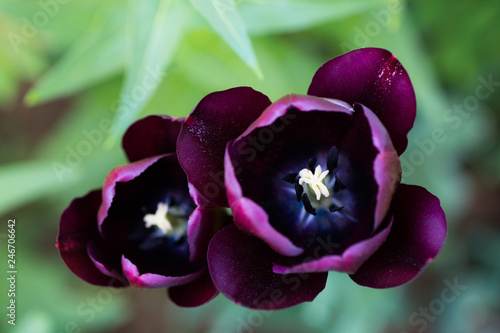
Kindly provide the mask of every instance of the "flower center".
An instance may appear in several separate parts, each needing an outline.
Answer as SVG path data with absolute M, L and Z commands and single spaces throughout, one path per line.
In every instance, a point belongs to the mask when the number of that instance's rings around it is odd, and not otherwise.
M 153 214 L 146 214 L 143 219 L 145 223 L 146 228 L 150 228 L 154 226 L 162 232 L 164 236 L 174 236 L 179 237 L 185 234 L 187 230 L 186 218 L 178 208 L 174 206 L 170 206 L 166 203 L 160 202 L 157 206 L 156 212 Z
M 336 170 L 338 166 L 338 149 L 334 146 L 329 150 L 326 162 L 326 170 L 323 171 L 322 166 L 316 163 L 316 158 L 311 158 L 308 162 L 307 168 L 304 168 L 297 173 L 289 173 L 282 180 L 295 185 L 295 191 L 298 202 L 302 202 L 306 212 L 312 215 L 316 215 L 318 209 L 324 209 L 332 213 L 339 212 L 344 208 L 333 195 L 330 194 L 330 189 L 334 194 L 346 188 L 336 174 Z M 309 195 L 314 195 L 311 202 Z

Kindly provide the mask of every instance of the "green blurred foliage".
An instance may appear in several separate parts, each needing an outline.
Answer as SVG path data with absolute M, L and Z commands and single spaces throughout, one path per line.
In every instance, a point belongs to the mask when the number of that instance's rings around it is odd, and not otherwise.
M 74 0 L 4 0 L 0 2 L 0 197 L 2 270 L 6 262 L 6 220 L 17 219 L 18 294 L 18 323 L 14 329 L 3 318 L 0 325 L 1 332 L 135 332 L 208 332 L 287 332 L 414 332 L 419 326 L 411 325 L 410 316 L 439 297 L 446 281 L 457 277 L 468 289 L 428 324 L 427 332 L 498 332 L 500 328 L 500 264 L 497 258 L 500 237 L 498 201 L 500 197 L 500 95 L 497 90 L 467 113 L 455 113 L 455 105 L 465 105 L 468 97 L 473 97 L 482 77 L 500 81 L 500 46 L 498 39 L 500 8 L 496 0 L 483 1 L 309 0 L 190 0 L 120 1 Z M 117 293 L 87 285 L 71 274 L 58 257 L 55 244 L 59 215 L 72 199 L 100 186 L 109 169 L 126 162 L 119 144 L 120 136 L 130 123 L 144 115 L 157 113 L 185 117 L 203 96 L 210 92 L 248 84 L 274 100 L 288 93 L 305 93 L 316 69 L 327 60 L 352 49 L 367 46 L 384 47 L 396 54 L 410 74 L 419 103 L 415 128 L 410 132 L 408 150 L 402 155 L 404 182 L 425 186 L 440 198 L 449 220 L 449 236 L 443 253 L 415 282 L 390 290 L 373 290 L 357 286 L 345 275 L 331 273 L 326 290 L 313 302 L 283 311 L 264 313 L 236 306 L 222 297 L 197 309 L 178 309 L 167 300 L 164 291 L 125 291 Z M 7 304 L 5 278 L 0 283 L 2 304 Z M 446 138 L 439 142 L 433 139 L 433 132 L 440 129 Z

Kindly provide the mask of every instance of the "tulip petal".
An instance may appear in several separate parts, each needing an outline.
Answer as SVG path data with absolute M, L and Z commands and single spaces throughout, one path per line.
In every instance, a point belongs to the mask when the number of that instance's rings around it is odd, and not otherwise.
M 329 255 L 323 256 L 318 259 L 308 260 L 300 264 L 290 267 L 276 265 L 273 267 L 273 271 L 280 274 L 310 272 L 326 272 L 332 270 L 332 271 L 343 272 L 351 274 L 356 272 L 356 271 L 384 242 L 388 236 L 391 229 L 392 223 L 389 223 L 387 226 L 370 238 L 361 241 L 350 246 L 340 255 Z M 328 240 L 324 241 L 316 246 L 321 249 L 323 244 L 328 244 Z
M 194 186 L 190 183 L 188 183 L 188 187 L 189 191 L 191 197 L 195 203 L 197 207 L 199 207 L 203 208 L 211 206 L 213 207 L 213 205 L 209 202 L 202 196 L 199 193 Z
M 122 140 L 122 146 L 130 162 L 134 162 L 146 158 L 169 153 L 174 153 L 176 150 L 176 142 L 184 119 L 179 118 L 175 119 L 168 116 L 156 115 L 151 115 L 137 121 L 130 126 L 125 133 Z
M 339 56 L 325 63 L 315 74 L 308 91 L 308 95 L 339 99 L 352 104 L 357 102 L 366 106 L 372 110 L 385 126 L 399 155 L 407 148 L 407 134 L 413 126 L 416 114 L 416 100 L 414 90 L 407 72 L 393 54 L 386 50 L 377 48 L 362 48 Z
M 171 300 L 177 305 L 183 307 L 196 307 L 207 303 L 218 295 L 218 291 L 213 283 L 208 270 L 201 276 L 201 277 L 187 284 L 168 288 L 168 294 Z
M 422 187 L 411 185 L 400 184 L 395 194 L 391 208 L 394 217 L 392 229 L 386 241 L 373 256 L 366 261 L 351 278 L 358 284 L 374 288 L 388 288 L 398 286 L 408 282 L 415 278 L 439 253 L 443 247 L 446 236 L 446 219 L 438 199 Z
M 128 281 L 125 279 L 121 270 L 121 254 L 114 249 L 110 247 L 110 243 L 100 238 L 94 239 L 88 243 L 87 249 L 89 257 L 97 268 L 104 274 L 114 278 L 121 282 L 122 284 L 127 285 Z
M 215 235 L 210 244 L 208 254 L 208 261 L 210 273 L 217 289 L 228 298 L 236 303 L 253 309 L 272 310 L 287 308 L 306 301 L 311 301 L 323 290 L 326 283 L 327 273 L 297 274 L 276 274 L 272 272 L 273 263 L 277 262 L 285 264 L 288 258 L 279 255 L 258 238 L 240 231 L 233 225 L 229 225 Z
M 349 128 L 345 133 L 337 146 L 338 150 L 338 167 L 336 171 L 336 177 L 344 184 L 343 189 L 338 191 L 335 196 L 339 203 L 353 218 L 356 223 L 359 227 L 354 234 L 351 235 L 347 245 L 351 245 L 370 236 L 376 230 L 374 218 L 377 216 L 377 196 L 379 188 L 377 181 L 374 175 L 374 166 L 376 159 L 380 152 L 375 145 L 374 138 L 377 134 L 374 132 L 369 120 L 364 112 L 364 108 L 357 106 L 355 110 L 354 120 Z
M 100 237 L 97 226 L 97 211 L 101 202 L 101 190 L 95 190 L 90 192 L 84 197 L 74 199 L 68 207 L 62 214 L 59 229 L 59 233 L 57 239 L 57 244 L 61 257 L 64 262 L 72 272 L 85 281 L 92 284 L 104 286 L 118 286 L 115 282 L 115 278 L 101 272 L 94 264 L 87 251 L 88 243 L 95 239 Z
M 250 125 L 237 139 L 241 139 L 247 136 L 252 132 L 259 128 L 272 125 L 278 118 L 290 113 L 290 108 L 296 109 L 302 112 L 324 111 L 329 112 L 343 113 L 349 115 L 353 114 L 353 109 L 351 105 L 341 100 L 322 98 L 306 95 L 290 94 L 281 98 L 265 109 L 255 122 Z M 295 123 L 296 114 L 283 120 L 283 124 L 285 127 L 280 126 L 274 130 L 277 134 L 282 131 L 291 123 Z M 302 123 L 294 125 L 296 126 L 308 128 Z
M 363 113 L 367 120 L 371 130 L 372 140 L 373 145 L 378 151 L 373 164 L 373 174 L 378 187 L 376 201 L 373 230 L 377 229 L 385 218 L 397 185 L 400 181 L 401 177 L 401 169 L 400 162 L 389 135 L 383 125 L 377 117 L 371 110 L 360 104 L 355 104 L 356 109 Z
M 121 262 L 123 271 L 126 277 L 130 284 L 138 288 L 142 288 L 149 289 L 156 288 L 171 287 L 185 284 L 193 281 L 198 278 L 203 274 L 203 270 L 195 272 L 190 274 L 179 276 L 166 276 L 159 274 L 150 273 L 140 274 L 138 267 L 134 264 L 128 259 L 123 255 Z
M 209 243 L 214 234 L 224 226 L 232 222 L 232 218 L 227 213 L 225 209 L 216 207 L 206 208 L 201 208 L 197 207 L 193 212 L 189 218 L 188 223 L 188 237 L 190 257 L 189 258 L 191 263 L 194 263 L 206 260 L 206 255 Z
M 227 149 L 225 157 L 225 169 L 226 187 L 229 202 L 235 223 L 239 227 L 243 230 L 261 238 L 263 240 L 276 251 L 281 254 L 289 256 L 295 256 L 300 254 L 304 251 L 295 245 L 286 237 L 270 225 L 268 214 L 256 203 L 252 200 L 243 196 L 241 187 L 236 177 L 234 169 Z
M 212 93 L 201 100 L 184 123 L 179 137 L 177 146 L 179 162 L 186 173 L 189 182 L 193 184 L 200 194 L 215 205 L 222 206 L 227 206 L 227 202 L 223 177 L 223 166 L 224 152 L 227 142 L 237 137 L 254 121 L 271 102 L 266 96 L 248 87 L 239 87 Z

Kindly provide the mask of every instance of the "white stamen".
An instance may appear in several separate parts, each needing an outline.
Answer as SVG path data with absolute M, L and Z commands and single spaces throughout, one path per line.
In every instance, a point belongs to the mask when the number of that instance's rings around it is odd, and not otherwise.
M 330 196 L 328 189 L 323 182 L 323 179 L 329 174 L 329 170 L 322 171 L 321 165 L 317 165 L 313 175 L 312 171 L 306 168 L 302 169 L 299 173 L 300 178 L 299 179 L 299 184 L 301 185 L 305 183 L 313 190 L 316 195 L 316 200 L 320 201 L 321 195 L 328 197 Z
M 144 217 L 145 226 L 148 228 L 155 226 L 159 228 L 166 236 L 173 228 L 172 223 L 168 220 L 167 215 L 169 208 L 168 204 L 162 203 L 158 203 L 157 209 L 155 214 L 146 214 Z

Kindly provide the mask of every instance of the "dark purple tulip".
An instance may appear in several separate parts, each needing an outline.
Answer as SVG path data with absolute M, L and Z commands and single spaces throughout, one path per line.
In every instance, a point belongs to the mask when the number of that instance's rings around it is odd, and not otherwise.
M 183 120 L 160 116 L 149 116 L 133 124 L 124 135 L 123 147 L 131 163 L 113 169 L 107 176 L 102 190 L 93 191 L 81 198 L 76 198 L 62 214 L 57 244 L 62 258 L 66 264 L 77 276 L 92 284 L 119 287 L 131 285 L 141 288 L 154 288 L 169 287 L 169 295 L 174 302 L 182 306 L 198 306 L 212 299 L 217 293 L 207 269 L 206 255 L 209 242 L 214 233 L 229 221 L 225 210 L 209 205 L 188 182 L 185 174 L 178 162 L 176 154 L 176 142 Z
M 216 287 L 228 298 L 247 307 L 261 309 L 279 309 L 312 300 L 324 287 L 328 270 L 348 273 L 356 283 L 373 288 L 396 287 L 415 278 L 440 252 L 446 236 L 446 221 L 438 199 L 421 187 L 400 184 L 401 172 L 399 156 L 407 147 L 407 134 L 413 125 L 416 112 L 415 96 L 408 75 L 398 60 L 387 50 L 368 48 L 351 52 L 331 60 L 321 67 L 315 75 L 307 95 L 288 95 L 267 106 L 261 94 L 253 91 L 257 102 L 252 110 L 252 98 L 238 98 L 251 88 L 242 87 L 210 94 L 210 106 L 196 110 L 191 117 L 202 120 L 184 123 L 177 149 L 184 152 L 180 162 L 189 177 L 202 177 L 190 163 L 182 163 L 182 159 L 204 161 L 204 168 L 214 174 L 224 172 L 225 191 L 235 222 L 218 232 L 211 241 L 208 252 L 209 269 Z M 186 143 L 199 141 L 201 148 L 193 149 Z M 233 128 L 242 118 L 246 127 Z M 217 127 L 216 135 L 209 129 Z

